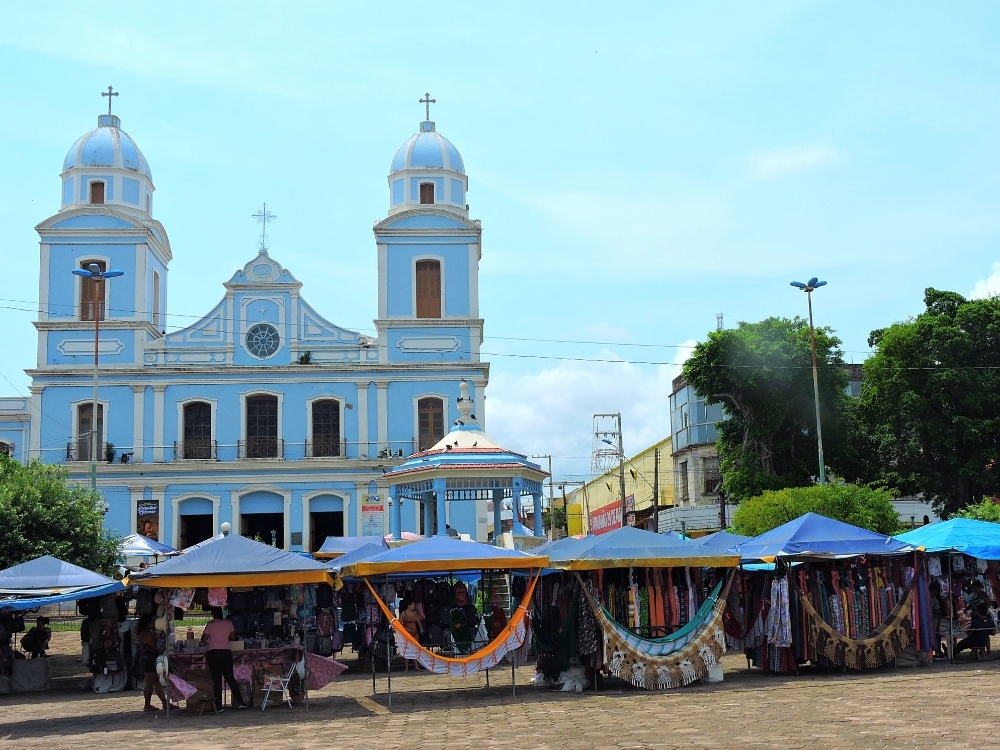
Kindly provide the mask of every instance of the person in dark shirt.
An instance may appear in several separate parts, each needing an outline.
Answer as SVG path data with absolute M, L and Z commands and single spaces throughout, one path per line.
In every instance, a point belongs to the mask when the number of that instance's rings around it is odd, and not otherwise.
M 955 656 L 967 649 L 981 649 L 988 648 L 990 644 L 990 637 L 995 631 L 995 625 L 984 603 L 980 603 L 972 610 L 972 616 L 967 636 L 958 642 L 955 647 Z
M 21 645 L 24 650 L 29 653 L 32 658 L 37 658 L 43 656 L 47 656 L 46 652 L 52 635 L 51 629 L 48 627 L 49 619 L 43 616 L 39 616 L 36 621 L 36 625 L 29 630 L 21 639 Z

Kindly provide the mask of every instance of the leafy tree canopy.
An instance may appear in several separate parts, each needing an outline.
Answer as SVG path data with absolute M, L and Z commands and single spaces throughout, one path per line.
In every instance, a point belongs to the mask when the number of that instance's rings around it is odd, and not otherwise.
M 989 522 L 1000 523 L 1000 505 L 991 499 L 986 498 L 982 502 L 966 506 L 955 513 L 954 516 L 976 520 Z
M 809 324 L 807 320 L 772 317 L 756 323 L 740 322 L 737 328 L 711 332 L 706 341 L 698 345 L 684 366 L 683 375 L 708 404 L 721 404 L 728 419 L 719 424 L 720 436 L 717 446 L 725 491 L 736 503 L 769 490 L 812 484 L 818 472 Z M 847 375 L 839 347 L 840 341 L 828 327 L 815 330 L 822 420 L 827 464 L 837 468 L 853 461 L 848 436 L 852 406 L 846 391 Z
M 899 516 L 891 502 L 893 495 L 887 490 L 855 485 L 836 484 L 832 485 L 787 488 L 775 491 L 767 491 L 740 504 L 734 514 L 732 528 L 735 533 L 750 536 L 757 536 L 803 515 L 812 512 L 882 534 L 893 535 L 901 530 Z
M 925 292 L 926 310 L 914 319 L 872 332 L 868 343 L 877 351 L 864 365 L 864 378 L 857 411 L 859 439 L 868 457 L 857 478 L 891 487 L 903 494 L 923 493 L 943 518 L 987 495 L 1000 494 L 1000 299 L 967 300 L 958 294 L 929 288 Z
M 46 554 L 109 576 L 114 573 L 120 541 L 113 533 L 104 529 L 100 507 L 103 501 L 88 489 L 71 486 L 67 483 L 68 472 L 65 468 L 36 461 L 26 466 L 0 454 L 0 570 Z

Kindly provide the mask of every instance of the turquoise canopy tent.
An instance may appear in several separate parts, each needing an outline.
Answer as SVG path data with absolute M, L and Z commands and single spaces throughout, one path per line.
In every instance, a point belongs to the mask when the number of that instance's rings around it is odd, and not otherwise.
M 94 597 L 123 590 L 125 586 L 120 582 L 86 569 L 50 556 L 44 556 L 0 571 L 0 608 L 9 608 L 18 611 L 69 601 Z
M 550 567 L 565 570 L 588 570 L 627 567 L 735 567 L 739 562 L 739 556 L 732 552 L 720 551 L 698 546 L 691 541 L 681 540 L 672 534 L 659 534 L 633 527 L 626 526 L 604 534 L 592 536 L 548 548 Z
M 774 562 L 777 558 L 809 560 L 837 559 L 869 555 L 897 555 L 915 551 L 918 546 L 813 513 L 808 513 L 787 523 L 739 545 L 735 548 L 743 562 Z
M 927 525 L 896 536 L 899 541 L 924 548 L 926 552 L 937 552 L 952 551 L 987 560 L 1000 560 L 1000 524 L 963 518 L 954 518 L 947 521 Z

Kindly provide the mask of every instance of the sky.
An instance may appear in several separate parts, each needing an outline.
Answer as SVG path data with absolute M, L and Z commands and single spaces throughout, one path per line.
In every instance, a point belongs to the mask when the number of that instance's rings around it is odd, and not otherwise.
M 25 394 L 35 357 L 38 249 L 35 225 L 59 209 L 61 159 L 107 106 L 99 94 L 111 83 L 120 93 L 114 108 L 150 163 L 156 186 L 154 216 L 164 223 L 172 244 L 167 327 L 190 325 L 224 295 L 222 283 L 254 255 L 259 226 L 250 216 L 265 201 L 278 218 L 269 228 L 272 255 L 304 282 L 303 296 L 332 322 L 370 334 L 377 311 L 376 249 L 370 226 L 388 210 L 387 174 L 393 154 L 424 117 L 418 99 L 430 91 L 437 128 L 461 150 L 469 176 L 471 216 L 483 222 L 480 298 L 491 377 L 486 399 L 487 429 L 496 440 L 527 454 L 553 454 L 556 477 L 576 480 L 589 475 L 593 413 L 622 412 L 626 453 L 636 452 L 669 434 L 668 394 L 686 356 L 723 315 L 723 324 L 806 314 L 805 299 L 788 282 L 818 276 L 830 282 L 814 298 L 816 321 L 839 332 L 847 361 L 864 361 L 869 331 L 920 313 L 926 286 L 980 296 L 1000 292 L 1000 6 L 988 3 L 862 2 L 661 2 L 649 3 L 214 3 L 123 4 L 106 18 L 99 5 L 34 2 L 8 6 L 0 33 L 0 69 L 5 72 L 0 137 L 6 157 L 0 173 L 0 256 L 7 282 L 0 303 L 0 395 Z

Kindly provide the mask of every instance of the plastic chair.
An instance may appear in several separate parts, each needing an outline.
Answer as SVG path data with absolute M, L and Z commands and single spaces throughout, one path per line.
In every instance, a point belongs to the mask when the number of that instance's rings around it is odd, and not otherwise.
M 292 704 L 289 687 L 296 666 L 294 663 L 287 674 L 283 677 L 279 675 L 266 675 L 263 685 L 262 712 L 267 708 L 270 692 L 281 691 L 283 701 L 287 703 L 290 709 Z

